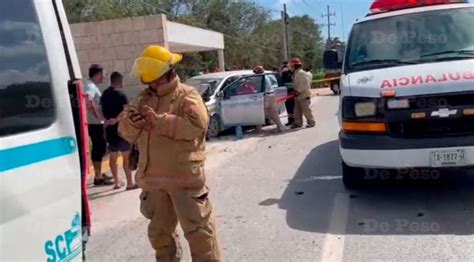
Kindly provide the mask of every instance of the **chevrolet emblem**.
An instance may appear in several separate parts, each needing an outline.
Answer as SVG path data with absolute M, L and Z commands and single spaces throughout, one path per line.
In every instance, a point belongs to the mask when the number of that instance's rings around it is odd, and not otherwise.
M 456 115 L 456 114 L 458 110 L 456 109 L 451 110 L 447 108 L 442 108 L 437 111 L 433 111 L 431 114 L 432 117 L 435 116 L 442 118 L 446 118 L 451 116 L 452 115 Z

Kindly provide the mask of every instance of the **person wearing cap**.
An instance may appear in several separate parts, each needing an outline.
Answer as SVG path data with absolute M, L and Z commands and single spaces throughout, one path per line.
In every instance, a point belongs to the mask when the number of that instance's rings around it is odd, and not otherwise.
M 293 81 L 295 97 L 295 106 L 294 115 L 295 119 L 292 128 L 298 128 L 302 127 L 303 123 L 303 114 L 306 119 L 308 128 L 314 127 L 316 123 L 310 107 L 311 99 L 311 94 L 310 90 L 311 80 L 307 72 L 302 69 L 303 66 L 299 58 L 294 58 L 291 62 L 291 66 L 294 73 L 293 76 Z
M 284 131 L 284 127 L 280 119 L 276 102 L 276 97 L 274 88 L 267 77 L 265 77 L 265 85 L 264 106 L 265 118 L 270 119 L 273 123 L 277 125 L 277 131 L 279 132 Z M 264 66 L 256 66 L 253 71 L 256 74 L 263 74 L 265 71 L 263 67 Z M 259 126 L 257 129 L 261 129 Z
M 192 87 L 182 84 L 173 67 L 177 63 L 182 59 L 182 55 L 174 54 L 159 45 L 152 45 L 145 49 L 132 68 L 132 76 L 138 77 L 148 88 L 140 93 L 122 112 L 119 119 L 119 134 L 132 144 L 136 144 L 139 152 L 138 169 L 136 175 L 136 182 L 142 190 L 140 197 L 140 211 L 150 222 L 148 228 L 148 238 L 155 251 L 157 261 L 180 261 L 182 252 L 176 228 L 179 222 L 189 243 L 193 261 L 222 261 L 209 196 L 209 190 L 205 182 L 205 173 L 204 169 L 206 133 L 209 117 L 205 106 L 199 93 Z

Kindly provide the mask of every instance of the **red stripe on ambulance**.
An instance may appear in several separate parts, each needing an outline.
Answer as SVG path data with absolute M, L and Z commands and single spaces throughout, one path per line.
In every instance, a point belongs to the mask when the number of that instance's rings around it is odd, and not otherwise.
M 446 73 L 436 76 L 431 74 L 423 76 L 417 75 L 419 76 L 404 77 L 396 78 L 389 80 L 384 80 L 381 85 L 381 88 L 387 88 L 398 87 L 411 86 L 423 84 L 436 83 L 451 81 L 470 80 L 474 80 L 474 71 L 465 71 L 467 72 Z

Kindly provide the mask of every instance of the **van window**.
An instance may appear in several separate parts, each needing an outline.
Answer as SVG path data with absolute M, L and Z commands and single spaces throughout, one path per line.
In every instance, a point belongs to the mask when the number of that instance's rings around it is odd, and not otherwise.
M 225 91 L 229 97 L 240 95 L 246 95 L 258 93 L 263 91 L 262 79 L 262 75 L 258 75 L 256 76 L 245 77 L 236 81 L 227 88 L 226 87 Z
M 22 0 L 20 1 L 0 1 L 0 137 L 21 133 L 47 127 L 53 123 L 55 118 L 55 109 L 51 85 L 49 67 L 45 48 L 37 15 L 32 0 Z
M 224 88 L 235 81 L 240 77 L 238 76 L 232 76 L 228 78 L 227 79 L 224 83 L 223 86 Z
M 277 75 L 271 74 L 270 74 L 266 76 L 269 81 L 269 83 L 272 89 L 273 88 L 278 88 L 279 84 L 278 85 L 278 80 L 276 76 Z

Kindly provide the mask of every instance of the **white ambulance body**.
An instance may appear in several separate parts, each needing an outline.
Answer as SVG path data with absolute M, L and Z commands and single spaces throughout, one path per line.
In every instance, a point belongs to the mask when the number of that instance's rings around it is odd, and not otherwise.
M 325 54 L 325 66 L 336 68 L 342 66 L 340 111 L 339 115 L 341 127 L 339 138 L 343 169 L 343 183 L 349 188 L 359 185 L 370 169 L 393 169 L 459 167 L 474 166 L 474 5 L 464 1 L 442 0 L 376 0 L 371 8 L 372 13 L 354 24 L 349 39 L 343 65 L 337 63 L 337 53 L 328 50 Z
M 64 9 L 60 0 L 1 0 L 0 5 L 0 261 L 82 261 L 83 237 L 88 235 L 88 213 L 84 181 L 88 171 L 88 147 L 85 117 L 85 105 L 80 80 L 81 74 Z

